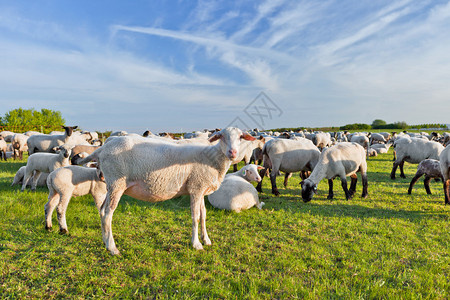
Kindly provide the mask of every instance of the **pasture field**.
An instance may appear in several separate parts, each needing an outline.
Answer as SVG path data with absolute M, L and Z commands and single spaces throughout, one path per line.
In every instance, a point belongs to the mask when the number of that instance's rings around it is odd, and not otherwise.
M 320 183 L 318 193 L 310 203 L 303 203 L 300 196 L 299 178 L 297 173 L 291 178 L 287 190 L 282 187 L 283 177 L 277 178 L 281 197 L 270 195 L 270 180 L 264 179 L 264 193 L 259 196 L 266 204 L 263 210 L 253 208 L 238 214 L 212 208 L 207 201 L 207 228 L 213 245 L 197 252 L 190 246 L 191 222 L 188 196 L 154 204 L 123 197 L 113 217 L 113 232 L 121 255 L 113 258 L 105 248 L 101 238 L 100 219 L 90 196 L 71 199 L 67 213 L 68 235 L 59 235 L 55 214 L 53 218 L 53 232 L 44 230 L 44 205 L 47 201 L 47 188 L 38 188 L 37 193 L 19 192 L 20 186 L 10 187 L 14 174 L 26 162 L 0 161 L 0 299 L 62 299 L 128 298 L 139 299 L 298 299 L 450 299 L 450 207 L 444 205 L 442 182 L 431 182 L 432 195 L 426 195 L 422 179 L 416 184 L 412 196 L 406 193 L 417 166 L 405 163 L 406 180 L 398 177 L 394 182 L 388 177 L 392 167 L 392 150 L 388 153 L 368 160 L 369 198 L 361 199 L 361 180 L 358 174 L 357 195 L 347 202 L 339 183 L 335 182 L 335 201 L 326 200 L 328 186 L 325 180 Z

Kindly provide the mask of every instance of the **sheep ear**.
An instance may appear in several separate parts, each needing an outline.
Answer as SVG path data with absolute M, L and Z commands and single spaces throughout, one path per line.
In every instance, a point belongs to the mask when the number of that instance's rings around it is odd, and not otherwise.
M 317 193 L 317 185 L 314 185 L 313 189 L 314 193 Z
M 209 142 L 211 143 L 221 138 L 222 136 L 222 134 L 221 133 L 217 133 L 215 134 L 209 138 Z
M 255 138 L 246 132 L 244 132 L 241 137 L 242 138 L 246 140 L 251 141 L 255 140 L 257 138 Z
M 300 181 L 302 182 L 298 183 L 302 186 L 300 187 L 303 187 L 304 181 Z
M 265 168 L 263 166 L 259 166 L 258 164 L 257 169 L 260 170 Z

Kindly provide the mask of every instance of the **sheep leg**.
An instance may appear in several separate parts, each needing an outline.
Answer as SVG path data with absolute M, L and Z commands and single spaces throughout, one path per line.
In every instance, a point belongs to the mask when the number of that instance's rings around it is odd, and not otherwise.
M 276 181 L 276 175 L 278 171 L 275 172 L 273 168 L 271 174 L 270 172 L 270 177 L 272 188 L 272 194 L 276 195 L 274 196 L 279 196 L 280 194 L 280 193 L 277 188 Z
M 32 172 L 30 172 L 30 171 L 26 169 L 24 178 L 23 179 L 22 187 L 21 188 L 21 192 L 23 192 L 25 190 L 26 186 L 27 185 L 29 180 L 32 176 Z
M 233 165 L 233 172 L 237 172 L 238 171 L 237 167 L 237 163 Z
M 200 198 L 204 200 L 202 201 L 201 202 L 200 218 L 201 226 L 201 233 L 202 239 L 205 245 L 211 245 L 211 241 L 207 233 L 206 226 L 206 209 L 205 205 L 204 196 Z
M 399 165 L 399 163 L 395 162 L 393 163 L 393 167 L 390 175 L 391 179 L 395 179 L 395 175 L 397 168 Z
M 117 180 L 114 185 L 108 186 L 108 190 L 106 198 L 100 213 L 101 217 L 102 237 L 106 247 L 109 252 L 113 255 L 117 255 L 120 253 L 115 244 L 112 232 L 112 227 L 111 225 L 112 221 L 112 217 L 115 210 L 126 187 L 125 181 L 119 183 Z M 122 184 L 124 188 L 121 188 Z
M 34 191 L 36 190 L 37 184 L 38 181 L 40 176 L 41 176 L 41 171 L 36 170 L 34 173 L 31 186 L 31 190 Z
M 450 179 L 448 179 L 444 181 L 444 186 L 443 184 L 444 188 L 445 202 L 446 206 L 448 204 L 450 204 Z
M 410 183 L 408 191 L 408 194 L 411 194 L 412 192 L 413 187 L 414 185 L 419 179 L 423 174 L 422 172 L 418 171 L 413 178 Z
M 45 213 L 45 223 L 46 221 L 45 228 L 47 230 L 51 230 L 52 226 L 52 215 L 55 208 L 59 202 L 60 198 L 58 193 L 52 188 L 50 186 L 49 190 L 50 189 L 48 198 L 48 202 L 46 203 L 44 207 Z
M 57 213 L 57 217 L 59 225 L 60 230 L 60 234 L 66 234 L 68 233 L 68 229 L 66 221 L 66 213 L 69 202 L 72 195 L 72 193 L 67 193 L 63 195 L 60 195 L 60 200 L 58 205 L 56 209 Z
M 399 164 L 400 172 L 400 177 L 402 178 L 406 178 L 405 174 L 404 173 L 403 166 L 404 168 L 404 161 L 403 161 Z
M 368 194 L 368 182 L 367 173 L 363 172 L 361 172 L 362 183 L 363 187 L 362 196 L 360 197 L 364 198 L 367 198 Z
M 345 176 L 341 177 L 341 185 L 343 189 L 346 196 L 347 201 L 348 200 L 352 199 L 352 195 L 353 196 L 349 191 L 347 185 L 347 181 Z
M 261 179 L 260 183 L 259 181 L 256 187 L 256 189 L 260 194 L 262 191 L 262 186 L 263 178 L 265 177 L 266 173 L 266 168 L 264 168 L 260 170 L 259 174 L 261 178 Z
M 286 189 L 288 184 L 288 180 L 291 176 L 292 178 L 292 173 L 285 173 L 284 186 Z
M 426 175 L 425 174 L 424 185 L 425 189 L 428 195 L 431 195 L 432 194 L 430 188 L 429 183 L 430 185 L 431 178 L 432 177 L 430 177 Z
M 203 247 L 199 240 L 198 235 L 198 225 L 200 221 L 201 213 L 201 195 L 197 195 L 191 194 L 190 197 L 190 203 L 192 222 L 192 233 L 191 242 L 193 246 L 196 250 L 203 250 Z
M 357 176 L 358 175 L 354 174 L 350 176 L 351 178 L 351 182 L 350 186 L 349 193 L 353 196 L 356 191 L 357 177 Z
M 333 189 L 333 179 L 328 179 L 329 191 L 329 193 L 327 197 L 328 200 L 332 200 L 334 196 Z

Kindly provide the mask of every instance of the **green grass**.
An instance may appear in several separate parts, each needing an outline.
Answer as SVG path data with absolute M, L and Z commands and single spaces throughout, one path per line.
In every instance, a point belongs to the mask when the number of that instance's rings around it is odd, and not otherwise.
M 265 177 L 261 199 L 266 205 L 262 211 L 253 208 L 239 214 L 215 209 L 207 203 L 207 228 L 213 245 L 196 252 L 190 245 L 191 223 L 188 196 L 154 204 L 140 201 L 124 196 L 113 217 L 113 231 L 121 256 L 113 257 L 105 249 L 101 238 L 100 219 L 90 196 L 74 198 L 69 205 L 67 219 L 70 233 L 66 235 L 59 234 L 55 215 L 53 232 L 44 231 L 44 205 L 47 200 L 47 190 L 39 187 L 36 193 L 28 191 L 20 194 L 18 186 L 9 187 L 15 172 L 24 162 L 0 162 L 0 298 L 83 299 L 87 298 L 188 299 L 206 298 L 235 299 L 360 299 L 448 299 L 450 287 L 450 235 L 449 231 L 450 207 L 444 205 L 442 182 L 431 182 L 432 195 L 426 195 L 421 179 L 416 185 L 411 196 L 407 194 L 409 183 L 416 169 L 416 165 L 405 164 L 406 179 L 390 180 L 389 175 L 392 165 L 392 153 L 368 159 L 369 169 L 369 198 L 360 199 L 361 188 L 360 179 L 357 186 L 357 194 L 353 200 L 346 201 L 339 183 L 335 183 L 335 201 L 326 200 L 328 187 L 325 180 L 319 184 L 319 192 L 309 204 L 300 200 L 299 176 L 294 174 L 287 189 L 282 188 L 283 177 L 277 178 L 281 197 L 270 195 L 270 181 Z

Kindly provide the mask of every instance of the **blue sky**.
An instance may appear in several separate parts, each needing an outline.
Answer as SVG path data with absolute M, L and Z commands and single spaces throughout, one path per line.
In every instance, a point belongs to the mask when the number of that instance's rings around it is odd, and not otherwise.
M 352 123 L 370 123 L 375 119 L 383 119 L 388 122 L 405 121 L 410 124 L 431 123 L 449 123 L 450 75 L 450 1 L 386 0 L 283 1 L 69 1 L 65 0 L 13 1 L 0 0 L 0 91 L 1 115 L 17 107 L 60 110 L 68 125 L 77 125 L 86 130 L 123 130 L 140 133 L 147 129 L 157 132 L 168 131 L 188 131 L 227 126 L 237 118 L 250 128 L 259 125 L 245 113 L 245 109 L 262 91 L 282 111 L 267 118 L 264 127 L 337 126 Z

